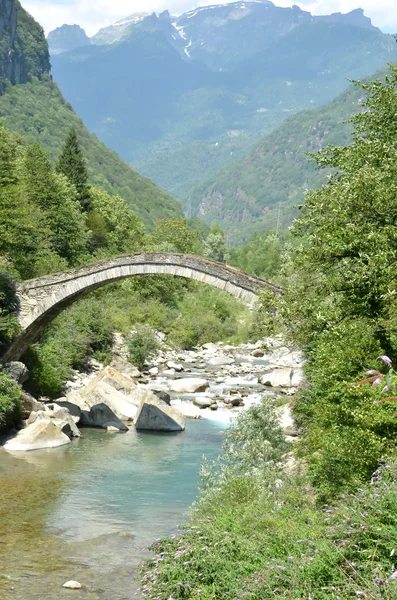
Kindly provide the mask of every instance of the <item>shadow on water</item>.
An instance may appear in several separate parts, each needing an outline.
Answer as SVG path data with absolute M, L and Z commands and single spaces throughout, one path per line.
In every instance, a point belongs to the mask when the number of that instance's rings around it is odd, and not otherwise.
M 156 538 L 173 533 L 183 521 L 197 493 L 198 474 L 203 454 L 212 459 L 219 453 L 225 425 L 211 421 L 188 421 L 186 432 L 175 434 L 138 433 L 133 429 L 125 434 L 110 434 L 96 430 L 84 430 L 84 437 L 68 446 L 52 450 L 10 455 L 0 448 L 0 599 L 5 600 L 52 600 L 70 597 L 70 591 L 61 587 L 66 580 L 74 579 L 81 582 L 85 588 L 73 593 L 75 597 L 90 600 L 123 600 L 140 597 L 135 576 L 138 563 L 149 554 L 145 548 Z

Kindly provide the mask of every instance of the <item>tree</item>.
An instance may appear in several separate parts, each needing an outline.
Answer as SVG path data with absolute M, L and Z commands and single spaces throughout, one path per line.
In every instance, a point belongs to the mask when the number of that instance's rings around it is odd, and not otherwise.
M 210 232 L 204 242 L 204 256 L 211 259 L 222 262 L 226 262 L 228 255 L 227 247 L 225 241 L 225 235 L 219 226 L 220 225 L 214 224 L 211 228 Z
M 156 249 L 162 251 L 177 252 L 186 254 L 193 253 L 195 248 L 197 239 L 195 233 L 190 230 L 187 225 L 186 219 L 181 218 L 177 219 L 171 219 L 161 220 L 156 223 L 155 229 L 150 239 L 151 245 Z
M 397 332 L 397 273 L 396 269 L 397 253 L 397 122 L 395 117 L 397 110 L 397 67 L 391 66 L 386 82 L 356 83 L 367 96 L 361 112 L 351 120 L 354 126 L 353 143 L 345 147 L 329 146 L 314 157 L 320 167 L 331 167 L 337 171 L 319 190 L 309 192 L 299 218 L 295 221 L 292 231 L 302 242 L 293 256 L 291 270 L 295 275 L 288 295 L 289 321 L 295 324 L 295 332 L 301 340 L 308 343 L 320 331 L 331 328 L 342 319 L 366 318 L 372 322 L 375 334 L 386 351 L 392 351 L 392 338 Z
M 91 203 L 89 191 L 88 178 L 88 172 L 86 164 L 75 127 L 72 127 L 67 137 L 65 144 L 57 161 L 56 168 L 57 172 L 64 174 L 75 187 L 77 191 L 79 201 L 83 210 L 87 211 L 91 208 L 90 203 Z
M 105 192 L 97 188 L 91 188 L 91 204 L 92 210 L 88 216 L 88 224 L 92 232 L 92 247 L 94 250 L 101 247 L 106 248 L 108 254 L 113 255 L 135 252 L 143 247 L 145 232 L 145 228 L 138 218 L 135 213 L 130 210 L 124 199 L 119 196 L 111 196 Z

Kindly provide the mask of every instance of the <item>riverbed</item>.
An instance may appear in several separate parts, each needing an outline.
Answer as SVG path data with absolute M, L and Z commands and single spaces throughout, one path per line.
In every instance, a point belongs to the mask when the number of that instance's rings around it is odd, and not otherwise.
M 219 454 L 226 424 L 220 420 L 187 420 L 186 431 L 174 434 L 140 433 L 133 428 L 126 434 L 113 434 L 98 430 L 83 430 L 83 437 L 62 448 L 11 455 L 0 448 L 0 599 L 5 600 L 51 600 L 74 597 L 90 600 L 129 600 L 140 597 L 136 576 L 139 562 L 150 555 L 147 548 L 154 539 L 172 534 L 185 519 L 189 508 L 196 497 L 199 472 L 203 454 L 212 460 Z M 61 587 L 67 580 L 77 580 L 85 587 L 72 592 Z

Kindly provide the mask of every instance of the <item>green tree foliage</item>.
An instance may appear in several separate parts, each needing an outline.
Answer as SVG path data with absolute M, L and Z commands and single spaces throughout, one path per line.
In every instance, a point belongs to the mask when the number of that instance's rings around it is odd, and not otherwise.
M 16 384 L 0 366 L 0 432 L 18 424 L 22 415 L 22 391 L 19 385 Z
M 15 284 L 10 274 L 5 269 L 5 265 L 0 265 L 0 353 L 7 348 L 7 346 L 19 329 L 16 313 L 18 305 L 15 289 Z
M 124 199 L 117 195 L 111 196 L 105 192 L 97 188 L 92 187 L 90 191 L 90 202 L 91 210 L 88 215 L 88 223 L 92 233 L 92 244 L 93 250 L 102 247 L 111 255 L 135 252 L 143 247 L 145 240 L 145 228 L 134 213 L 129 208 Z
M 151 360 L 155 355 L 159 345 L 156 337 L 152 329 L 147 326 L 141 326 L 128 337 L 127 344 L 129 355 L 129 359 L 133 364 L 139 368 L 141 368 Z
M 276 320 L 283 323 L 285 334 L 305 347 L 308 360 L 306 371 L 310 385 L 299 394 L 294 408 L 302 429 L 301 451 L 307 455 L 313 480 L 326 498 L 353 486 L 357 477 L 364 479 L 370 475 L 382 457 L 391 452 L 396 443 L 397 421 L 392 405 L 373 405 L 379 398 L 380 390 L 369 386 L 358 388 L 351 384 L 364 378 L 363 371 L 373 367 L 377 356 L 387 353 L 393 360 L 397 357 L 396 279 L 397 239 L 397 125 L 393 116 L 397 110 L 397 67 L 391 66 L 386 81 L 357 84 L 365 99 L 362 110 L 352 121 L 354 127 L 352 144 L 345 147 L 330 146 L 315 157 L 319 166 L 336 169 L 336 173 L 319 190 L 310 192 L 292 231 L 300 243 L 292 253 L 288 267 L 290 275 L 288 290 L 277 306 Z
M 262 235 L 255 233 L 249 242 L 242 246 L 229 249 L 230 254 L 229 263 L 245 271 L 256 275 L 263 278 L 272 280 L 279 279 L 283 264 L 283 258 L 291 249 L 292 240 L 288 234 L 281 234 L 271 230 Z
M 75 187 L 77 192 L 78 199 L 83 210 L 88 210 L 91 208 L 90 203 L 90 198 L 88 182 L 89 177 L 85 159 L 82 150 L 75 127 L 72 127 L 70 130 L 64 145 L 56 163 L 56 168 L 57 172 L 64 174 Z
M 228 253 L 225 240 L 225 235 L 219 226 L 220 225 L 215 224 L 211 228 L 209 233 L 204 242 L 203 247 L 203 253 L 205 257 L 221 262 L 226 262 L 228 257 Z
M 157 250 L 184 253 L 193 253 L 197 242 L 197 236 L 188 226 L 186 219 L 167 219 L 158 221 L 152 234 L 149 241 L 150 245 Z

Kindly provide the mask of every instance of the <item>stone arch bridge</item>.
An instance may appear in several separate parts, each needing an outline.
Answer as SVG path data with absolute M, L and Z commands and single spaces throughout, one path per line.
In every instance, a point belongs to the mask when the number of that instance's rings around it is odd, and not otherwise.
M 97 262 L 65 272 L 26 281 L 17 285 L 16 291 L 19 303 L 18 316 L 22 331 L 1 358 L 1 362 L 17 360 L 35 340 L 49 323 L 67 307 L 90 292 L 110 283 L 116 282 L 129 277 L 153 274 L 165 274 L 188 278 L 220 288 L 249 305 L 255 304 L 259 293 L 266 287 L 277 293 L 281 292 L 281 288 L 256 277 L 221 263 L 197 256 L 168 253 L 144 253 L 142 254 L 126 255 Z

